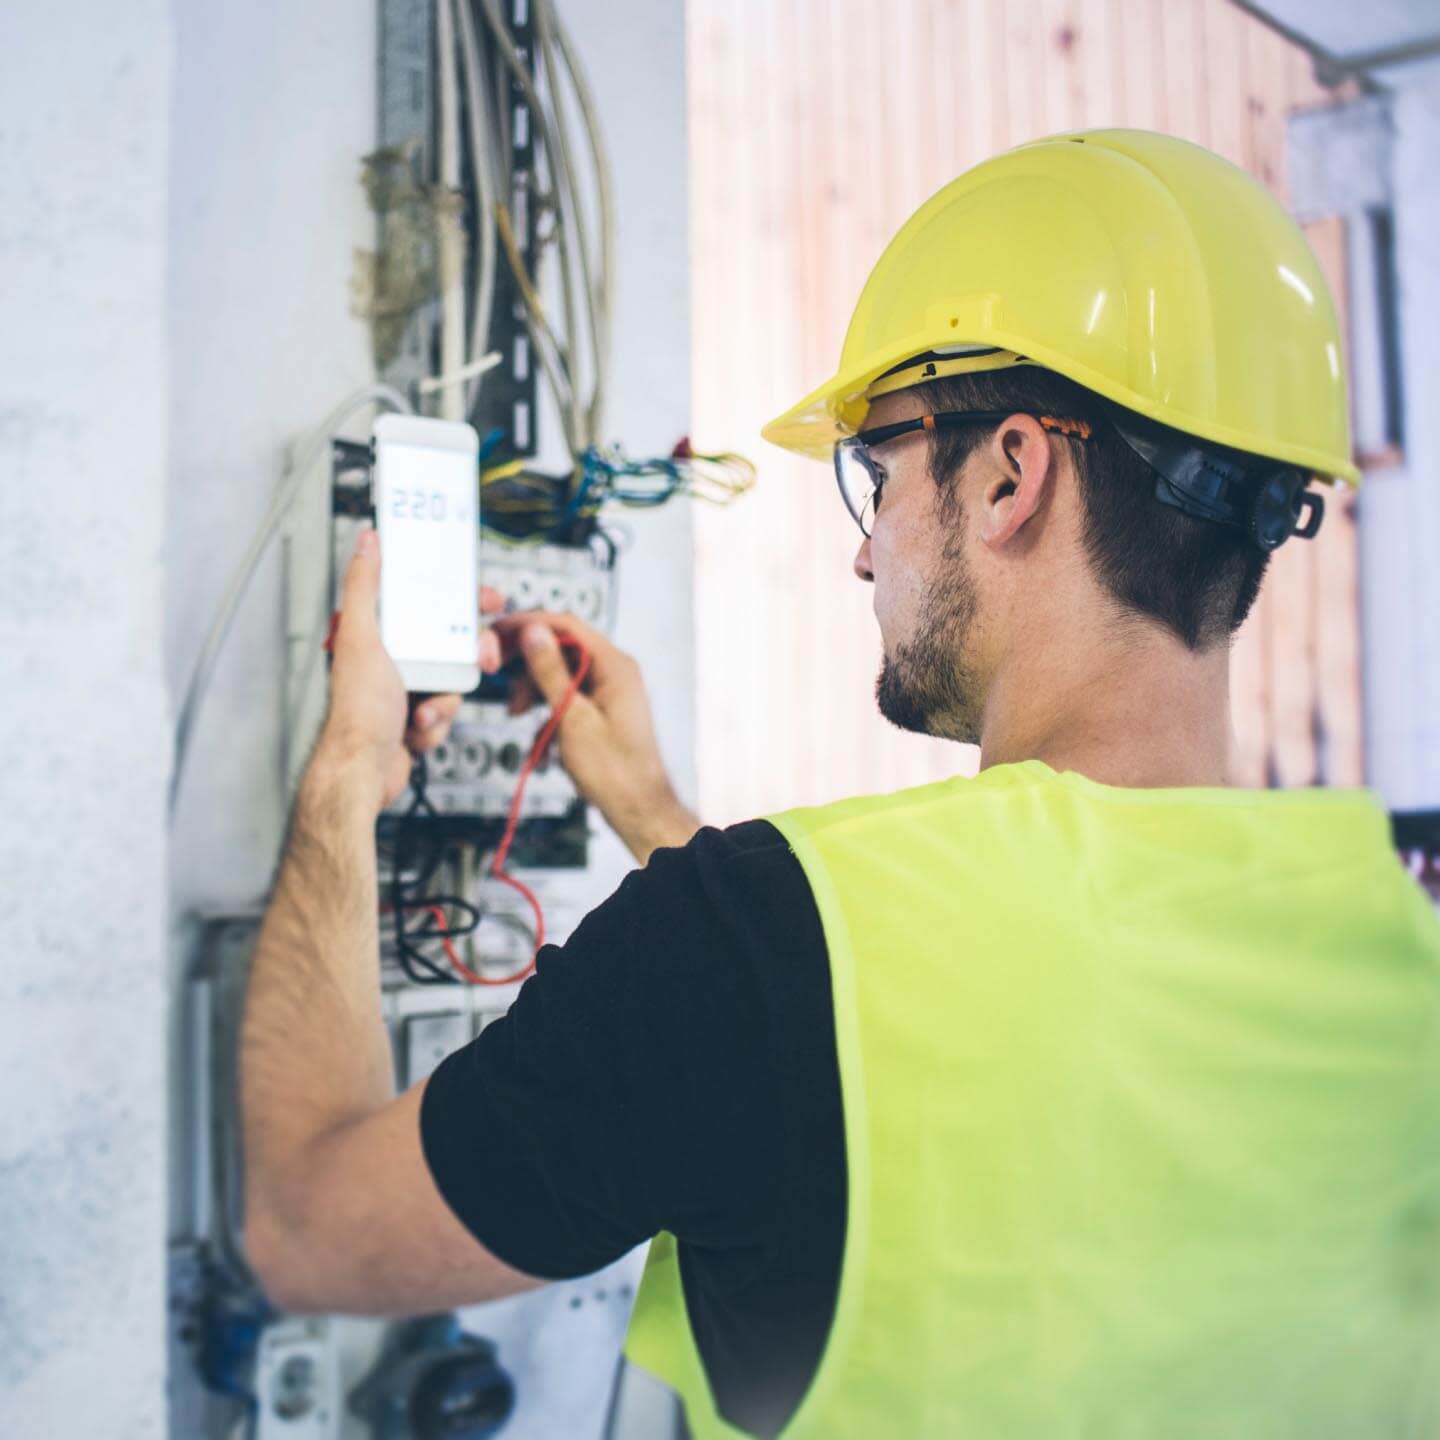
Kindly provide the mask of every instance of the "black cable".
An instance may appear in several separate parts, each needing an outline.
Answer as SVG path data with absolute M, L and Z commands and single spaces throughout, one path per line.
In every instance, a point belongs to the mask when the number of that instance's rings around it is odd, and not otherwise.
M 389 893 L 397 961 L 407 978 L 414 983 L 428 985 L 458 983 L 458 978 L 449 974 L 412 945 L 405 918 L 407 911 L 417 908 L 424 890 L 439 863 L 440 853 L 434 846 L 428 860 L 418 868 L 415 881 L 408 887 L 403 878 L 406 860 L 406 844 L 412 833 L 416 814 L 437 814 L 426 793 L 428 770 L 424 757 L 419 755 L 412 766 L 411 779 L 412 801 L 397 825 L 392 855 Z
M 615 569 L 618 558 L 619 548 L 615 538 L 604 525 L 597 525 L 589 537 L 590 548 L 594 551 L 596 539 L 600 541 L 606 552 L 606 556 L 602 563 L 605 569 L 611 571 Z
M 448 895 L 427 895 L 408 902 L 409 908 L 429 911 L 434 908 L 462 910 L 468 912 L 470 918 L 461 925 L 452 925 L 447 922 L 443 927 L 432 922 L 433 928 L 423 927 L 407 931 L 408 939 L 462 938 L 475 932 L 483 918 L 484 912 L 472 903 L 458 896 Z
M 413 757 L 411 770 L 410 783 L 412 794 L 412 801 L 404 815 L 407 819 L 421 812 L 434 816 L 438 813 L 428 797 L 428 762 L 422 753 Z
M 391 868 L 388 892 L 394 927 L 393 940 L 398 964 L 409 980 L 418 984 L 458 984 L 461 980 L 417 949 L 414 942 L 463 938 L 477 931 L 487 912 L 461 895 L 428 893 L 435 874 L 458 841 L 446 837 L 435 844 L 430 834 L 431 825 L 416 826 L 416 818 L 422 816 L 428 821 L 443 819 L 427 795 L 428 767 L 423 757 L 417 757 L 411 769 L 412 802 L 398 819 L 388 857 Z M 464 918 L 453 924 L 449 916 L 443 924 L 430 918 L 413 927 L 404 919 L 410 911 L 428 912 L 437 907 L 452 914 L 459 912 Z M 415 875 L 409 882 L 403 877 L 411 856 L 410 842 L 417 834 L 426 837 L 426 849 L 415 854 Z
M 394 928 L 393 937 L 397 961 L 407 978 L 417 984 L 450 984 L 458 981 L 410 944 L 405 918 L 407 911 L 414 908 L 416 903 L 407 893 L 401 878 L 402 868 L 398 848 L 396 862 L 391 871 L 390 904 Z

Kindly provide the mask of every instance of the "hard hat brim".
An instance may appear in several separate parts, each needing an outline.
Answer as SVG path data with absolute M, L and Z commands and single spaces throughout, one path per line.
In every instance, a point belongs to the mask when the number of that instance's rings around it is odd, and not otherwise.
M 1032 344 L 1027 350 L 1020 337 L 993 334 L 975 338 L 968 347 L 956 347 L 953 337 L 921 336 L 859 368 L 839 372 L 762 428 L 761 438 L 791 452 L 829 463 L 836 443 L 862 429 L 872 398 L 944 375 L 1010 368 L 1022 362 L 1039 365 L 1057 372 L 1121 406 L 1203 440 L 1289 464 L 1325 479 L 1359 486 L 1363 474 L 1351 460 L 1311 448 L 1268 441 L 1204 419 L 1179 415 L 1171 408 L 1159 406 L 1105 376 Z M 982 353 L 938 367 L 938 375 L 922 375 L 918 365 L 912 380 L 908 368 L 894 378 L 902 383 L 876 385 L 911 357 L 947 347 L 968 348 Z

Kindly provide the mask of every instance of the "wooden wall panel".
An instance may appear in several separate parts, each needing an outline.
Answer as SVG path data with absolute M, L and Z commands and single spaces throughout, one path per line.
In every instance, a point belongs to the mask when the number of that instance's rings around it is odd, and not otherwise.
M 875 713 L 872 688 L 880 656 L 869 591 L 851 572 L 858 536 L 824 467 L 796 460 L 758 441 L 759 426 L 832 371 L 854 302 L 873 262 L 907 214 L 951 177 L 988 155 L 1053 130 L 1108 124 L 1150 126 L 1209 145 L 1284 195 L 1284 126 L 1291 109 L 1328 102 L 1301 52 L 1223 0 L 688 0 L 695 442 L 748 449 L 760 465 L 760 486 L 726 511 L 697 506 L 698 749 L 703 813 L 718 823 L 848 793 L 883 790 L 975 768 L 974 751 L 892 730 Z M 1340 503 L 1319 544 L 1286 546 L 1235 648 L 1233 671 L 1237 774 L 1248 784 L 1359 780 L 1359 705 L 1352 511 Z
M 1314 730 L 1319 778 L 1333 785 L 1357 785 L 1363 782 L 1363 738 L 1359 700 L 1361 683 L 1358 549 L 1355 532 L 1356 498 L 1353 492 L 1340 488 L 1328 496 L 1327 519 L 1314 543 L 1310 573 L 1310 650 L 1314 664 Z M 1338 217 L 1307 226 L 1306 235 L 1329 282 L 1342 316 L 1347 313 L 1345 225 Z

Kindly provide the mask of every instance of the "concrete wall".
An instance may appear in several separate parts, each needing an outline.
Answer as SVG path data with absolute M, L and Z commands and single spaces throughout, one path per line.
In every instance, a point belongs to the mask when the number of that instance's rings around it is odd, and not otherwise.
M 167 0 L 49 6 L 32 0 L 6 6 L 0 61 L 0 720 L 6 777 L 0 827 L 0 1277 L 0 1428 L 7 1436 L 130 1440 L 163 1434 L 163 955 L 168 729 L 161 657 L 161 589 L 169 385 L 164 302 L 173 27 Z

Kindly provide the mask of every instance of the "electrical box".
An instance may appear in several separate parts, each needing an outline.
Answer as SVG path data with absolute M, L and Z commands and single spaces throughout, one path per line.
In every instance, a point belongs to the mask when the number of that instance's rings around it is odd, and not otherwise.
M 283 709 L 278 774 L 256 777 L 293 797 L 325 716 L 328 664 L 323 644 L 359 530 L 373 520 L 370 446 L 332 433 L 342 417 L 372 405 L 469 421 L 479 434 L 479 573 L 510 610 L 563 612 L 604 633 L 614 626 L 625 532 L 606 523 L 609 505 L 651 508 L 687 491 L 724 504 L 753 482 L 753 467 L 734 455 L 696 455 L 684 439 L 658 458 L 631 460 L 603 434 L 613 254 L 611 183 L 593 104 L 553 0 L 378 0 L 378 147 L 363 162 L 363 182 L 376 216 L 377 249 L 356 265 L 357 308 L 369 319 L 377 377 L 302 444 L 261 541 L 281 535 Z M 277 1314 L 245 1262 L 238 1109 L 238 1033 L 260 914 L 206 916 L 187 976 L 180 1030 L 188 1072 L 175 1127 L 185 1154 L 170 1275 L 171 1435 L 178 1440 L 426 1440 L 431 1434 L 504 1435 L 510 1440 L 609 1440 L 625 1329 L 644 1258 L 639 1252 L 593 1276 L 452 1314 L 393 1321 Z M 555 750 L 537 746 L 549 709 L 510 714 L 512 672 L 484 677 L 376 829 L 382 1014 L 389 1029 L 397 1087 L 413 1086 L 507 1013 L 544 939 L 563 941 L 591 904 L 591 817 Z M 309 464 L 328 445 L 328 466 Z

